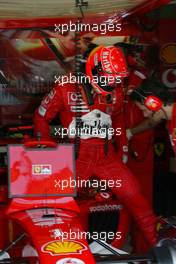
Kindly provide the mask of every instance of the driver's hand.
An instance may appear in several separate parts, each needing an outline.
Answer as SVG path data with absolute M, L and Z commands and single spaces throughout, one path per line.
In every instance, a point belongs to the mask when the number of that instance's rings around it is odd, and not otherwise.
M 129 142 L 129 140 L 132 140 L 130 139 L 134 136 L 133 135 L 130 129 L 127 129 L 126 132 L 126 136 Z

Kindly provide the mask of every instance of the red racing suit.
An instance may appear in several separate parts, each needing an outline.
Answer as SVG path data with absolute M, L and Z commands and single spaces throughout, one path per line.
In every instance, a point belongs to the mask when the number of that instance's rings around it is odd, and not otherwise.
M 125 135 L 123 113 L 123 95 L 122 88 L 116 89 L 113 94 L 111 103 L 108 105 L 104 98 L 97 94 L 94 95 L 94 106 L 88 107 L 74 84 L 66 84 L 65 86 L 57 85 L 43 100 L 39 108 L 36 110 L 34 118 L 34 126 L 35 134 L 39 131 L 42 139 L 47 139 L 49 134 L 49 122 L 59 113 L 61 122 L 64 128 L 69 128 L 69 131 L 75 127 L 75 118 L 79 114 L 81 117 L 82 127 L 89 129 L 90 128 L 88 135 L 82 134 L 80 140 L 79 155 L 76 161 L 76 173 L 77 179 L 89 179 L 93 174 L 101 180 L 111 181 L 111 186 L 108 185 L 122 203 L 133 217 L 149 245 L 151 246 L 156 243 L 156 239 L 155 224 L 156 220 L 152 210 L 142 194 L 137 181 L 127 167 L 122 163 L 115 150 L 112 140 L 113 128 L 116 135 L 114 137 L 117 142 L 122 142 L 126 137 Z M 102 135 L 93 133 L 94 128 L 98 129 L 105 128 L 109 128 L 108 145 L 108 153 L 105 155 L 104 146 L 105 141 Z M 121 187 L 117 186 L 117 182 L 121 181 Z M 119 136 L 119 128 L 120 128 L 123 135 Z

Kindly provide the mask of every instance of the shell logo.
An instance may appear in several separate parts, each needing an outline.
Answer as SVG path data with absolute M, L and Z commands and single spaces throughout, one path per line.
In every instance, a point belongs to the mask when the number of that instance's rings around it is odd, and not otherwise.
M 166 64 L 171 65 L 175 65 L 176 63 L 176 43 L 171 43 L 167 44 L 161 48 L 160 55 L 161 60 Z
M 50 254 L 54 256 L 54 255 L 63 254 L 61 255 L 70 254 L 81 254 L 82 252 L 83 251 L 87 249 L 87 247 L 81 243 L 80 242 L 70 241 L 54 241 L 46 244 L 42 247 L 42 251 Z

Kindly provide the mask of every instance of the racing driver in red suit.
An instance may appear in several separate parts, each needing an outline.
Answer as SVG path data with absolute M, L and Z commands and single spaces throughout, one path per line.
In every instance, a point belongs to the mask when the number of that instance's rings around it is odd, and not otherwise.
M 156 242 L 156 232 L 155 227 L 156 219 L 149 205 L 141 192 L 140 188 L 137 181 L 127 167 L 123 164 L 114 147 L 113 140 L 117 143 L 125 154 L 126 149 L 125 145 L 126 135 L 124 127 L 123 110 L 123 87 L 122 83 L 124 78 L 127 77 L 127 69 L 125 57 L 121 49 L 112 46 L 108 47 L 99 46 L 92 50 L 87 59 L 85 70 L 86 74 L 90 79 L 90 92 L 94 101 L 93 105 L 88 105 L 82 89 L 78 90 L 76 84 L 71 83 L 63 84 L 57 84 L 54 88 L 43 100 L 39 108 L 35 111 L 34 124 L 35 136 L 39 132 L 42 139 L 49 139 L 49 123 L 59 112 L 61 123 L 64 128 L 68 128 L 68 132 L 71 142 L 73 142 L 71 132 L 76 126 L 76 118 L 80 119 L 83 130 L 80 136 L 79 149 L 79 154 L 76 163 L 76 174 L 77 178 L 87 180 L 94 174 L 101 180 L 111 181 L 111 186 L 108 185 L 113 192 L 127 209 L 134 219 L 149 246 L 153 246 Z M 101 133 L 93 133 L 94 130 L 99 131 L 106 131 L 105 134 Z M 100 77 L 106 77 L 106 81 L 102 83 Z M 117 180 L 121 180 L 121 186 L 116 185 Z M 105 143 L 107 146 L 107 153 L 105 150 Z M 85 133 L 87 128 L 90 133 Z M 94 78 L 96 75 L 97 79 Z

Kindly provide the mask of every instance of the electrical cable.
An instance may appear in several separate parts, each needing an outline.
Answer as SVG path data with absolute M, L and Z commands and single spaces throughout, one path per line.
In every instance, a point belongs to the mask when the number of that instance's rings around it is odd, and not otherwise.
M 83 59 L 83 57 L 81 51 L 81 42 L 80 44 L 81 34 L 80 29 L 81 27 L 79 26 L 82 22 L 84 18 L 84 14 L 82 8 L 82 6 L 87 6 L 88 4 L 88 2 L 84 2 L 82 1 L 80 2 L 77 0 L 75 2 L 76 7 L 80 8 L 81 15 L 82 16 L 77 18 L 75 36 L 75 74 L 77 78 L 80 76 L 81 72 L 81 68 L 82 64 L 81 59 Z M 75 149 L 75 159 L 77 159 L 79 155 L 80 139 L 80 129 L 82 124 L 81 119 L 81 113 L 78 111 L 76 111 L 75 116 L 76 126 L 75 143 L 74 141 Z M 81 87 L 80 87 L 81 85 L 77 80 L 76 85 L 76 89 L 78 93 L 80 93 Z M 76 106 L 78 106 L 78 100 L 76 100 Z

